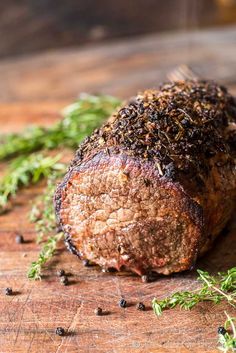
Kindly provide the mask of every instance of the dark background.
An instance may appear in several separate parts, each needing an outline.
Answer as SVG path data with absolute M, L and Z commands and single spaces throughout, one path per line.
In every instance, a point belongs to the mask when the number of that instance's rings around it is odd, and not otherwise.
M 236 0 L 115 0 L 27 0 L 2 0 L 0 4 L 0 58 L 29 53 L 61 47 L 76 46 L 86 43 L 108 41 L 114 38 L 128 37 L 148 33 L 175 30 L 185 31 L 207 27 L 228 25 L 236 22 Z

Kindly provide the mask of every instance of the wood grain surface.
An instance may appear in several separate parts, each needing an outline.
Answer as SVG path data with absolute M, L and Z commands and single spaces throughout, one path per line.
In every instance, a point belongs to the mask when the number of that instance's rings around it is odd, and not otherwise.
M 31 202 L 42 190 L 42 185 L 23 190 L 13 203 L 11 212 L 0 216 L 0 353 L 75 353 L 166 353 L 170 352 L 183 353 L 217 352 L 217 327 L 225 321 L 224 310 L 235 316 L 232 308 L 225 305 L 200 304 L 189 313 L 177 309 L 165 312 L 162 317 L 156 318 L 151 309 L 151 301 L 154 296 L 161 298 L 178 290 L 195 288 L 197 284 L 195 271 L 166 277 L 160 277 L 156 282 L 142 283 L 138 277 L 131 275 L 111 274 L 103 273 L 97 268 L 84 268 L 76 257 L 68 253 L 63 244 L 45 272 L 45 278 L 40 282 L 27 281 L 26 274 L 30 262 L 37 258 L 39 248 L 35 244 L 35 234 L 33 225 L 27 220 Z M 179 63 L 189 63 L 200 74 L 217 80 L 228 85 L 232 92 L 236 92 L 235 60 L 236 54 L 235 42 L 236 27 L 225 31 L 190 33 L 186 36 L 169 35 L 145 37 L 138 40 L 121 42 L 115 44 L 82 50 L 64 50 L 4 62 L 0 62 L 0 120 L 2 132 L 21 131 L 26 125 L 37 123 L 48 125 L 59 118 L 59 110 L 83 91 L 100 91 L 125 97 L 133 94 L 139 89 L 155 85 L 164 78 L 167 72 Z M 223 233 L 211 251 L 197 263 L 197 267 L 214 272 L 226 269 L 236 264 L 236 227 L 232 224 L 229 230 Z M 61 267 L 71 274 L 69 286 L 62 287 L 55 272 Z M 64 338 L 54 334 L 56 326 L 63 326 L 68 332 Z M 25 244 L 15 244 L 15 236 L 17 232 L 21 232 L 26 240 Z M 102 317 L 95 316 L 94 309 L 99 305 L 107 312 Z M 129 305 L 125 310 L 118 307 L 118 302 L 121 297 L 125 298 Z M 147 311 L 141 312 L 136 310 L 135 305 L 141 301 L 146 305 Z M 4 296 L 5 287 L 12 287 L 15 292 L 14 296 Z

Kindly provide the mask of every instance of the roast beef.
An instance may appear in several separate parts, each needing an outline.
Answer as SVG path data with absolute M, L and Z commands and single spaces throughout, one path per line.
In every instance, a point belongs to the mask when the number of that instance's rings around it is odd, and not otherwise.
M 106 269 L 110 268 L 130 270 L 141 275 L 153 271 L 164 274 L 186 270 L 192 267 L 197 257 L 209 249 L 213 241 L 225 226 L 232 214 L 236 198 L 236 101 L 225 88 L 208 81 L 181 81 L 162 85 L 158 90 L 147 90 L 133 98 L 114 114 L 105 125 L 98 129 L 80 145 L 64 179 L 58 187 L 55 196 L 55 208 L 58 221 L 64 232 L 69 249 L 82 259 L 86 259 Z

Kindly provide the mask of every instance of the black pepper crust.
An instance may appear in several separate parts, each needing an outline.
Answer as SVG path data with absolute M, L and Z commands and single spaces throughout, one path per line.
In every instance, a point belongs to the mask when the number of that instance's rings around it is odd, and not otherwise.
M 80 146 L 64 180 L 59 186 L 55 195 L 55 206 L 57 217 L 60 224 L 60 213 L 63 191 L 73 173 L 80 165 L 101 152 L 108 154 L 122 154 L 142 160 L 151 162 L 161 178 L 172 183 L 181 185 L 191 197 L 198 196 L 201 192 L 206 194 L 209 187 L 205 185 L 214 163 L 220 168 L 226 165 L 235 168 L 236 143 L 236 99 L 229 94 L 225 88 L 210 81 L 180 81 L 174 83 L 161 85 L 158 90 L 148 90 L 134 97 L 118 111 L 99 129 L 95 130 L 93 134 L 85 139 Z M 67 245 L 71 252 L 80 257 L 80 253 L 70 238 L 70 232 L 64 229 Z M 203 222 L 202 217 L 199 213 L 199 223 Z M 190 214 L 194 213 L 194 209 L 189 209 Z
M 232 151 L 236 149 L 234 142 L 235 134 L 229 133 L 226 137 L 228 125 L 236 121 L 236 99 L 229 94 L 225 88 L 210 81 L 180 81 L 174 83 L 161 85 L 159 90 L 148 90 L 134 98 L 117 112 L 108 123 L 97 130 L 81 144 L 72 163 L 71 168 L 88 158 L 89 158 L 100 150 L 106 148 L 108 154 L 110 148 L 118 153 L 122 150 L 129 155 L 149 160 L 156 161 L 156 166 L 160 174 L 172 179 L 179 173 L 191 177 L 196 177 L 198 184 L 201 184 L 201 175 L 207 175 L 209 171 L 209 159 L 222 152 L 226 158 L 231 158 Z
M 80 258 L 81 258 L 81 255 L 77 248 L 73 244 L 72 240 L 68 234 L 65 237 L 65 238 L 64 242 L 68 250 L 73 254 Z
M 236 129 L 230 129 L 230 125 L 236 123 L 236 99 L 229 93 L 225 87 L 217 85 L 214 81 L 200 81 L 180 81 L 161 85 L 158 90 L 147 90 L 139 94 L 113 115 L 101 128 L 96 130 L 81 143 L 71 164 L 65 178 L 60 187 L 65 186 L 70 176 L 70 171 L 101 151 L 105 150 L 107 154 L 124 152 L 128 155 L 141 158 L 141 159 L 154 161 L 156 168 L 160 175 L 173 181 L 178 180 L 185 183 L 187 179 L 195 182 L 197 189 L 204 187 L 204 179 L 208 174 L 210 170 L 209 160 L 217 155 L 222 155 L 218 164 L 231 163 L 234 167 L 235 163 L 234 159 L 236 152 Z M 60 207 L 60 196 L 56 194 L 55 199 L 56 214 Z

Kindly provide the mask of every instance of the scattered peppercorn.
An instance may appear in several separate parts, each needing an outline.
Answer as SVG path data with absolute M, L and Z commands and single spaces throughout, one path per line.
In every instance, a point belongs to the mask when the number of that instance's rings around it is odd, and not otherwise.
M 64 336 L 65 335 L 65 331 L 64 328 L 60 327 L 57 327 L 55 333 L 59 336 Z
M 5 289 L 5 295 L 8 295 L 9 296 L 13 294 L 12 288 L 8 287 Z
M 219 327 L 218 328 L 218 334 L 225 335 L 227 332 L 225 328 L 221 326 Z
M 137 310 L 144 311 L 145 311 L 145 305 L 141 302 L 137 304 L 137 307 L 136 305 Z
M 122 308 L 126 308 L 127 304 L 126 300 L 122 298 L 119 302 L 119 306 Z
M 144 275 L 141 277 L 141 281 L 144 283 L 148 283 L 149 281 L 150 280 L 148 275 Z
M 22 235 L 21 234 L 17 234 L 15 238 L 15 242 L 18 244 L 20 244 L 24 243 L 24 239 Z
M 65 270 L 61 269 L 59 271 L 58 269 L 57 275 L 60 277 L 65 276 Z
M 94 312 L 97 316 L 101 316 L 103 312 L 101 307 L 97 307 L 94 311 Z
M 60 279 L 61 284 L 65 286 L 68 285 L 69 281 L 67 276 L 62 276 Z

